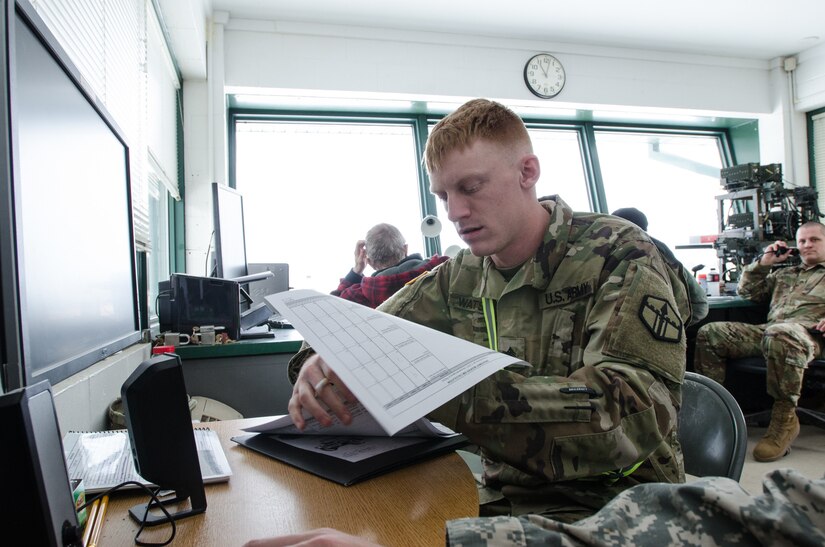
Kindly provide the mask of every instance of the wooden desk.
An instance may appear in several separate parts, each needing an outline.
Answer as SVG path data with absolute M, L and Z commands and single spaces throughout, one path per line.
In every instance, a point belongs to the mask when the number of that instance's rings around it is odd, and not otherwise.
M 177 521 L 176 537 L 171 545 L 238 546 L 251 539 L 295 533 L 321 527 L 331 527 L 367 538 L 387 546 L 443 545 L 446 520 L 478 515 L 478 499 L 474 478 L 461 457 L 454 453 L 442 456 L 348 487 L 322 479 L 242 447 L 231 441 L 229 437 L 242 433 L 240 429 L 263 422 L 267 417 L 209 423 L 210 427 L 218 432 L 233 473 L 228 483 L 206 485 L 207 507 L 206 513 Z M 132 547 L 138 527 L 128 514 L 128 507 L 145 501 L 147 497 L 131 492 L 113 495 L 99 543 L 104 547 L 119 545 Z M 167 540 L 171 529 L 169 524 L 143 530 L 141 540 L 156 542 Z

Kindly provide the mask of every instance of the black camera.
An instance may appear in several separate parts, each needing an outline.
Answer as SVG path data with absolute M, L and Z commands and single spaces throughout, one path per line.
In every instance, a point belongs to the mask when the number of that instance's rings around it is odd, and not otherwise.
M 798 248 L 784 247 L 786 248 L 779 248 L 774 251 L 775 256 L 781 256 L 787 253 L 790 253 L 790 256 L 798 256 L 799 252 Z

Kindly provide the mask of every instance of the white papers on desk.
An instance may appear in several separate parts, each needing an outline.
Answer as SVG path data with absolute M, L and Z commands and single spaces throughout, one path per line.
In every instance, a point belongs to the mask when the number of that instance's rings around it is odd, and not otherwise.
M 282 416 L 271 421 L 255 426 L 244 428 L 244 431 L 271 434 L 331 435 L 387 436 L 385 431 L 362 405 L 356 404 L 348 407 L 353 421 L 348 425 L 344 425 L 333 415 L 333 425 L 325 427 L 312 417 L 305 415 L 306 423 L 303 431 L 296 429 L 289 415 Z M 392 435 L 398 437 L 402 436 L 413 437 L 445 437 L 457 434 L 442 424 L 431 422 L 423 417 Z
M 350 425 L 344 425 L 334 417 L 332 426 L 324 427 L 312 417 L 307 417 L 306 428 L 302 431 L 297 429 L 288 415 L 276 419 L 266 423 L 244 429 L 244 431 L 273 435 L 279 441 L 301 449 L 354 462 L 360 461 L 395 449 L 422 443 L 437 437 L 450 437 L 459 435 L 443 425 L 421 418 L 390 437 L 362 405 L 353 405 L 349 409 L 353 419 Z
M 83 479 L 85 492 L 91 494 L 102 492 L 123 482 L 133 481 L 149 486 L 155 486 L 137 474 L 132 456 L 128 432 L 124 430 L 94 432 L 68 432 L 62 441 L 70 479 Z M 204 483 L 223 482 L 228 481 L 232 473 L 216 432 L 207 428 L 200 427 L 194 429 L 199 462 Z M 138 488 L 131 485 L 123 488 Z
M 524 362 L 510 356 L 432 329 L 337 297 L 309 290 L 297 290 L 266 296 L 267 302 L 289 320 L 298 331 L 335 372 L 386 432 L 392 435 L 507 365 Z

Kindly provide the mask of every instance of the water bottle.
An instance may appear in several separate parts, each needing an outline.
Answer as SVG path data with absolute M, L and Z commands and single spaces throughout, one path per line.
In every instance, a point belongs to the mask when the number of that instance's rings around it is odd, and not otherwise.
M 708 294 L 707 274 L 699 274 L 698 277 L 698 282 L 700 286 L 706 295 Z
M 720 296 L 720 276 L 715 268 L 711 268 L 707 276 L 707 296 Z

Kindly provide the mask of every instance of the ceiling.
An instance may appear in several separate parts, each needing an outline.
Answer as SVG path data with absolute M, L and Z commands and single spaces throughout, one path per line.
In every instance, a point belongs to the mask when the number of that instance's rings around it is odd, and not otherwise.
M 825 43 L 825 0 L 694 0 L 679 3 L 660 0 L 509 0 L 502 2 L 483 0 L 157 0 L 181 74 L 187 79 L 206 78 L 206 53 L 203 21 L 216 12 L 228 12 L 229 21 L 241 19 L 306 23 L 441 33 L 541 42 L 561 53 L 568 43 L 572 48 L 588 46 L 715 56 L 765 61 L 796 54 Z M 283 105 L 284 97 L 232 97 L 239 106 L 255 107 Z M 703 121 L 705 125 L 737 125 L 738 120 L 715 119 Z M 344 109 L 348 106 L 338 97 L 335 109 Z M 668 118 L 667 123 L 698 123 L 694 120 L 683 122 Z M 323 102 L 311 105 L 313 109 L 324 109 Z M 393 106 L 382 105 L 389 112 Z
M 585 1 L 555 0 L 509 0 L 505 2 L 484 0 L 206 0 L 213 11 L 225 11 L 234 19 L 259 19 L 450 33 L 584 45 L 641 49 L 766 60 L 795 54 L 825 42 L 825 0 L 692 0 L 688 2 L 669 2 L 661 0 L 589 0 Z

